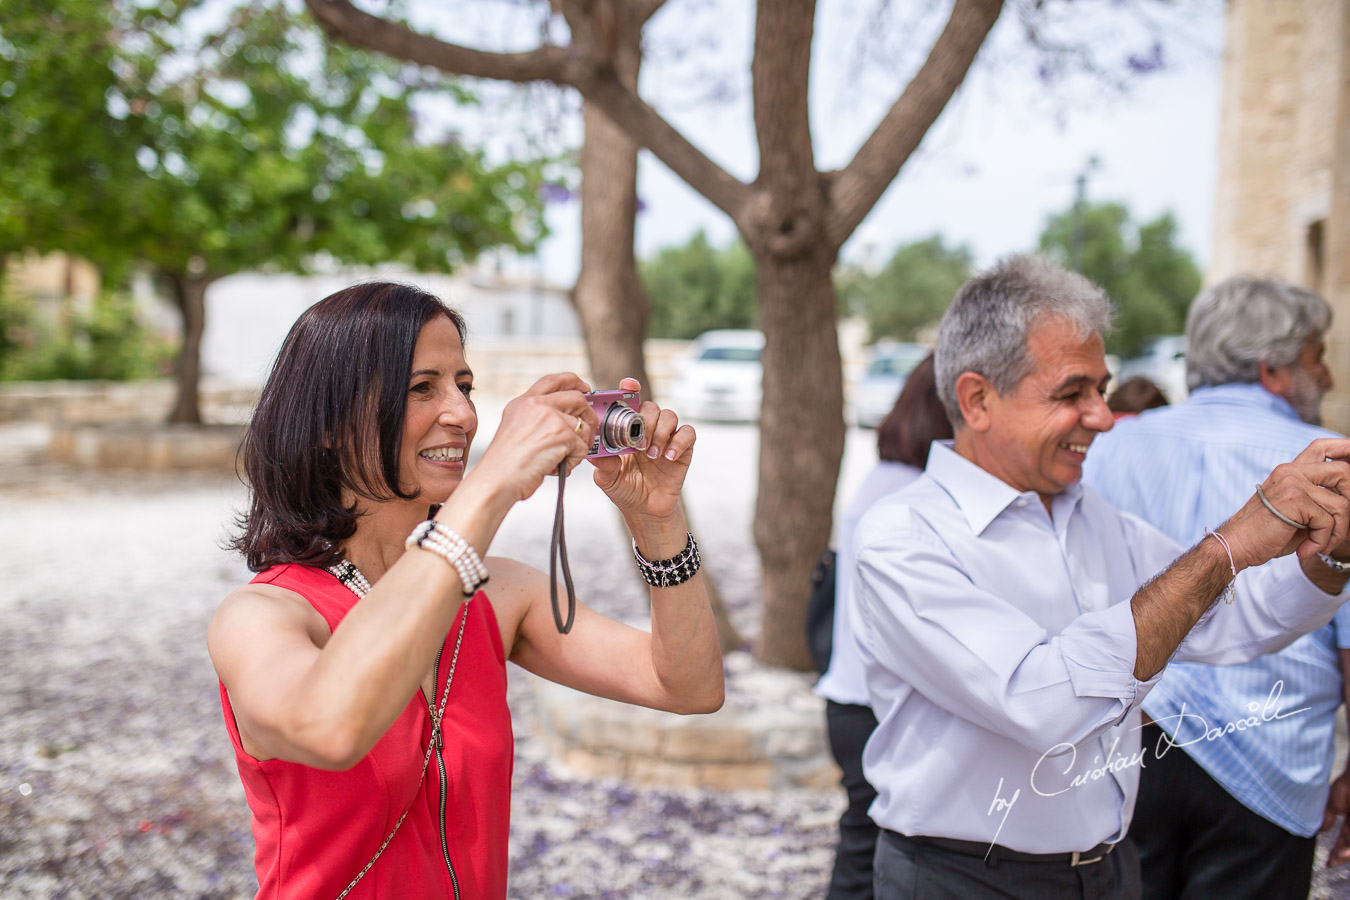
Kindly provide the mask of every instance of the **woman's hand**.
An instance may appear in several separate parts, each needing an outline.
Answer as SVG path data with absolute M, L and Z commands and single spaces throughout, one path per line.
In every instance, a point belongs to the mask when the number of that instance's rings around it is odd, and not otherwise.
M 569 472 L 585 457 L 598 424 L 597 417 L 582 393 L 591 389 L 581 378 L 570 373 L 543 376 L 523 394 L 508 403 L 492 441 L 472 473 L 478 480 L 494 478 L 510 493 L 513 500 L 524 500 L 533 494 L 547 475 L 556 474 L 559 463 L 566 460 Z
M 646 423 L 647 440 L 646 445 L 632 453 L 591 459 L 595 468 L 594 481 L 623 512 L 665 518 L 676 512 L 682 486 L 690 464 L 696 436 L 694 429 L 688 425 L 680 426 L 676 413 L 645 400 L 638 410 Z M 619 383 L 620 390 L 640 391 L 637 379 L 626 378 Z

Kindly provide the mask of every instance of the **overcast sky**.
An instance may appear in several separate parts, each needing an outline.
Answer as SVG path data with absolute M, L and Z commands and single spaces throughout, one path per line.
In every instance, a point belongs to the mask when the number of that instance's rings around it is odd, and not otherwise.
M 1048 83 L 1036 74 L 1040 59 L 1023 40 L 1014 12 L 1006 12 L 965 83 L 897 180 L 843 250 L 845 259 L 884 261 L 899 245 L 940 232 L 950 243 L 969 243 L 982 266 L 1002 255 L 1032 248 L 1047 217 L 1072 203 L 1076 178 L 1094 155 L 1100 163 L 1088 172 L 1088 199 L 1125 202 L 1140 222 L 1171 210 L 1181 224 L 1180 241 L 1204 263 L 1209 258 L 1223 36 L 1221 0 L 1195 0 L 1180 14 L 1160 0 L 1080 0 L 1051 6 L 1062 10 L 1057 34 L 1084 37 L 1102 67 L 1126 72 L 1131 56 L 1147 67 L 1155 34 L 1161 35 L 1161 68 L 1132 79 L 1129 93 L 1118 94 L 1085 77 Z M 744 181 L 754 177 L 755 155 L 749 100 L 749 59 L 754 6 L 746 0 L 672 0 L 647 28 L 649 52 L 643 69 L 642 94 L 709 156 Z M 817 167 L 844 166 L 906 82 L 945 17 L 946 4 L 820 0 L 810 90 Z M 718 245 L 735 236 L 730 221 L 644 151 L 640 161 L 638 255 L 646 258 L 663 246 L 682 243 L 702 227 Z M 568 285 L 575 277 L 580 253 L 577 202 L 554 204 L 548 216 L 553 231 L 535 264 L 549 280 Z M 469 22 L 463 17 L 426 24 L 443 36 L 467 40 L 465 29 L 496 29 L 495 41 L 523 47 L 534 37 L 527 29 L 501 27 L 500 18 Z M 574 122 L 557 124 L 564 136 L 580 134 Z M 857 14 L 859 8 L 887 10 L 880 19 Z M 915 14 L 914 9 L 932 5 L 937 12 Z

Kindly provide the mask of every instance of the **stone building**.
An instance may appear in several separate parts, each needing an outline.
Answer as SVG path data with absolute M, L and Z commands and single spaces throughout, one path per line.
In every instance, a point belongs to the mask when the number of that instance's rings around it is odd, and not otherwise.
M 1315 289 L 1333 304 L 1337 315 L 1327 353 L 1337 385 L 1323 406 L 1328 426 L 1350 432 L 1350 4 L 1344 0 L 1229 0 L 1219 137 L 1219 172 L 1214 211 L 1215 228 L 1208 282 L 1243 272 L 1269 274 Z

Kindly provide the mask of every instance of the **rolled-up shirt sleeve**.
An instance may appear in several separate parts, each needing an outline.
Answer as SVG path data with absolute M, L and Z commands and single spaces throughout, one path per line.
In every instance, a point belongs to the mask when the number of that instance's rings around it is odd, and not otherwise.
M 861 623 L 856 635 L 866 664 L 887 674 L 948 712 L 1037 752 L 1058 744 L 1075 745 L 1118 723 L 1143 697 L 1155 681 L 1141 682 L 1133 677 L 1137 641 L 1128 603 L 1077 615 L 1054 635 L 1016 605 L 975 583 L 943 541 L 913 518 L 858 548 L 854 587 Z M 869 683 L 881 684 L 890 679 L 869 677 Z
M 1302 571 L 1298 556 L 1292 554 L 1243 571 L 1236 578 L 1232 603 L 1217 601 L 1177 648 L 1172 661 L 1199 662 L 1215 665 L 1242 664 L 1280 649 L 1333 620 L 1346 597 L 1346 592 L 1330 595 L 1313 584 Z M 1162 572 L 1178 556 L 1175 543 L 1150 525 L 1130 514 L 1121 514 L 1127 544 L 1142 574 Z

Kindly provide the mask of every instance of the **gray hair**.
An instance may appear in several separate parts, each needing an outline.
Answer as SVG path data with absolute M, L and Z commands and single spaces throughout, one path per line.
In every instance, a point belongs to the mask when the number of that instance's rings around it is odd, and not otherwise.
M 1006 258 L 991 269 L 970 279 L 959 289 L 941 321 L 934 353 L 938 393 L 949 418 L 957 428 L 964 424 L 956 392 L 956 381 L 965 371 L 983 375 L 1001 395 L 1015 387 L 1034 367 L 1026 346 L 1030 331 L 1042 316 L 1054 316 L 1069 322 L 1085 341 L 1092 334 L 1104 335 L 1110 330 L 1110 303 L 1104 291 L 1084 276 L 1061 269 L 1042 256 L 1022 255 Z
M 1203 291 L 1193 302 L 1188 313 L 1186 327 L 1186 363 L 1188 388 L 1236 383 L 1253 383 L 1260 380 L 1260 362 L 1272 368 L 1294 364 L 1309 341 L 1321 338 L 1331 327 L 1332 309 L 1324 299 L 1308 290 L 1271 278 L 1244 275 L 1232 277 Z

